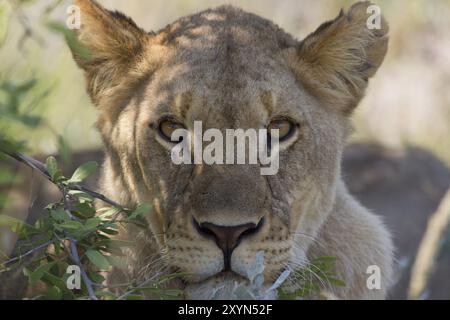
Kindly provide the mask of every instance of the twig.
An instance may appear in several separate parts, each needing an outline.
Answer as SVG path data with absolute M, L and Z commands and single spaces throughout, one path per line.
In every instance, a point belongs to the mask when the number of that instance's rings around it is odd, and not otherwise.
M 82 264 L 78 253 L 77 246 L 77 242 L 74 238 L 67 237 L 70 243 L 70 249 L 67 249 L 63 243 L 63 245 L 72 261 L 80 268 L 81 275 L 84 283 L 88 291 L 89 298 L 93 300 L 98 300 L 93 288 L 93 283 L 87 274 Z M 11 157 L 25 164 L 44 175 L 47 179 L 53 183 L 50 175 L 47 170 L 45 165 L 37 160 L 24 155 L 19 153 L 6 153 Z M 74 189 L 82 191 L 90 194 L 95 198 L 97 198 L 120 208 L 122 208 L 122 206 L 98 193 L 79 186 L 73 186 L 69 189 Z M 79 220 L 73 216 L 69 207 L 67 200 L 67 191 L 64 186 L 58 185 L 58 187 L 63 195 L 64 209 L 69 215 L 72 220 Z
M 118 203 L 110 199 L 99 193 L 78 185 L 73 185 L 75 186 L 71 186 L 70 189 L 84 192 L 95 198 L 104 202 L 120 209 L 124 209 L 125 207 Z
M 52 182 L 51 177 L 46 168 L 46 165 L 41 162 L 37 160 L 27 156 L 20 153 L 4 153 L 18 161 L 25 164 L 33 169 L 38 171 L 48 180 Z M 85 187 L 78 185 L 70 185 L 69 189 L 83 192 L 91 196 L 96 199 L 100 200 L 117 208 L 124 209 L 125 207 L 118 203 L 95 191 L 93 191 Z
M 65 235 L 65 238 L 70 242 L 70 248 L 67 248 L 62 239 L 55 235 L 61 242 L 70 259 L 79 267 L 83 281 L 87 289 L 90 300 L 99 300 L 95 294 L 94 287 L 96 285 L 89 277 L 81 262 L 77 248 L 77 240 Z M 59 184 L 56 184 L 61 192 L 63 197 L 64 209 L 72 220 L 79 220 L 71 213 L 70 206 L 67 200 L 68 195 L 67 190 L 75 190 L 83 192 L 91 196 L 115 207 L 122 211 L 126 210 L 123 206 L 99 193 L 78 185 L 73 185 L 67 186 Z M 37 160 L 20 153 L 13 153 L 3 152 L 5 153 L 14 159 L 24 164 L 41 173 L 46 179 L 55 184 L 46 168 L 46 165 Z M 28 255 L 44 246 L 44 244 L 34 249 L 22 256 L 22 257 Z M 126 293 L 121 297 L 126 297 L 137 289 L 133 289 L 130 293 Z M 144 282 L 141 286 L 143 286 L 148 282 Z M 18 256 L 16 260 L 20 259 Z
M 53 241 L 51 240 L 34 248 L 23 254 L 21 254 L 18 256 L 2 263 L 4 265 L 10 264 L 20 260 L 34 253 L 35 252 L 40 250 L 50 245 Z
M 103 289 L 113 289 L 117 288 L 130 287 L 130 283 L 122 283 L 111 285 L 106 285 L 99 283 L 92 283 L 93 286 L 96 287 Z
M 450 222 L 450 189 L 449 189 L 440 204 L 436 212 L 430 217 L 425 234 L 420 244 L 415 262 L 413 266 L 409 290 L 408 295 L 409 299 L 418 299 L 426 287 L 439 249 L 440 243 Z
M 148 284 L 154 281 L 154 280 L 155 279 L 151 278 L 147 280 L 146 280 L 140 284 L 139 285 L 139 286 L 132 289 L 124 293 L 116 299 L 118 300 L 122 300 L 126 298 L 128 296 L 134 293 L 144 287 Z
M 74 216 L 71 211 L 68 201 L 68 195 L 66 190 L 64 187 L 58 186 L 63 196 L 63 201 L 65 212 L 67 213 L 71 220 L 81 222 L 81 220 Z
M 88 276 L 82 264 L 78 253 L 77 246 L 77 242 L 75 239 L 68 237 L 65 239 L 60 238 L 55 233 L 55 235 L 61 243 L 64 249 L 68 256 L 72 261 L 74 263 L 80 268 L 80 272 L 84 282 L 88 291 L 89 298 L 92 300 L 98 300 L 98 299 L 94 292 L 93 287 L 96 285 L 92 281 Z M 68 240 L 70 244 L 70 248 L 67 248 L 63 240 Z
M 67 252 L 72 261 L 80 268 L 81 275 L 84 283 L 88 291 L 89 298 L 92 300 L 98 300 L 98 299 L 94 292 L 93 287 L 93 282 L 88 276 L 82 264 L 78 253 L 77 244 L 77 240 L 70 237 L 67 237 L 70 243 L 70 250 L 67 250 Z M 63 200 L 64 208 L 65 212 L 69 215 L 70 219 L 74 221 L 78 221 L 80 220 L 73 216 L 68 204 L 67 199 L 67 195 L 65 187 L 58 185 L 59 188 L 63 196 Z M 65 244 L 64 247 L 65 249 Z
M 78 254 L 77 247 L 77 241 L 74 239 L 70 239 L 70 256 L 72 260 L 80 269 L 81 275 L 88 291 L 89 296 L 91 300 L 98 300 L 97 296 L 95 294 L 93 287 L 93 283 L 88 276 L 82 264 Z

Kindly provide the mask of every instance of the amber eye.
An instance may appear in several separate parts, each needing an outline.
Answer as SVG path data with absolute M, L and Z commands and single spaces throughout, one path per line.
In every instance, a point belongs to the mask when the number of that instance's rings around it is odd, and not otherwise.
M 171 138 L 174 131 L 178 129 L 182 129 L 186 128 L 180 123 L 172 119 L 165 119 L 160 122 L 159 127 L 159 133 L 163 138 L 169 142 L 176 143 L 178 143 L 182 140 L 178 141 L 172 141 Z
M 288 139 L 294 134 L 296 127 L 296 126 L 291 120 L 284 118 L 279 118 L 271 121 L 267 127 L 269 136 L 271 134 L 271 130 L 275 130 L 278 129 L 279 131 L 279 142 L 284 141 Z

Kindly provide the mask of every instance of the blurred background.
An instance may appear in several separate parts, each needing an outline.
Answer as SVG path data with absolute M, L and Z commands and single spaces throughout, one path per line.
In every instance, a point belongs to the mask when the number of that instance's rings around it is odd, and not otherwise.
M 355 129 L 344 157 L 344 177 L 351 191 L 365 205 L 382 216 L 393 233 L 397 251 L 397 281 L 390 298 L 406 298 L 411 268 L 430 215 L 436 210 L 450 183 L 450 0 L 385 0 L 377 2 L 390 25 L 390 42 L 388 54 L 380 70 L 371 81 L 367 95 L 353 116 Z M 41 159 L 51 154 L 58 155 L 68 170 L 87 160 L 101 160 L 101 142 L 95 127 L 96 111 L 86 94 L 82 72 L 76 67 L 64 39 L 64 26 L 70 1 L 46 0 L 0 0 L 0 134 L 19 142 L 23 140 L 26 153 Z M 347 8 L 356 1 L 319 0 L 233 0 L 229 1 L 207 0 L 105 0 L 100 2 L 108 8 L 119 10 L 130 16 L 146 30 L 158 30 L 180 17 L 223 4 L 231 4 L 271 20 L 300 40 L 314 30 L 323 22 L 334 18 L 341 8 Z M 53 196 L 54 190 L 22 166 L 0 159 L 0 209 L 23 219 L 31 219 L 42 211 L 43 198 Z M 450 231 L 439 243 L 439 253 L 428 285 L 421 298 L 450 299 Z M 14 242 L 8 232 L 0 230 L 0 248 L 7 252 Z

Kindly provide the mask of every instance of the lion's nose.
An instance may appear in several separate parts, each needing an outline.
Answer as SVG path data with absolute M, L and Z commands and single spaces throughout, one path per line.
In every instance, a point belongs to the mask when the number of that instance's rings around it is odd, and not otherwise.
M 200 234 L 211 237 L 213 238 L 220 249 L 222 250 L 224 258 L 224 267 L 225 271 L 231 270 L 231 257 L 234 249 L 238 246 L 240 242 L 243 238 L 255 233 L 258 232 L 262 225 L 264 219 L 262 219 L 257 225 L 253 223 L 249 223 L 235 226 L 221 226 L 206 222 L 200 224 L 194 220 L 194 224 L 199 232 Z

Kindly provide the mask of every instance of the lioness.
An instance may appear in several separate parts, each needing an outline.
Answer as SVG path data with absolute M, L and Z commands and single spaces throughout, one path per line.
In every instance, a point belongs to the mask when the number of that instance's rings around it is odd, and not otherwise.
M 265 252 L 265 281 L 268 286 L 285 270 L 299 268 L 316 257 L 337 256 L 335 275 L 346 283 L 345 287 L 326 288 L 342 299 L 380 299 L 385 297 L 392 278 L 393 249 L 389 233 L 379 218 L 360 205 L 348 192 L 341 178 L 341 154 L 350 129 L 349 116 L 362 98 L 369 78 L 375 74 L 386 53 L 388 25 L 381 17 L 381 28 L 367 28 L 369 2 L 357 3 L 331 21 L 325 23 L 302 41 L 298 41 L 269 21 L 230 6 L 223 6 L 179 19 L 158 32 L 145 32 L 123 14 L 106 10 L 94 0 L 75 0 L 81 11 L 81 28 L 76 32 L 78 41 L 87 51 L 73 45 L 72 51 L 77 64 L 85 71 L 88 93 L 100 111 L 98 123 L 106 151 L 101 184 L 103 193 L 128 207 L 144 202 L 153 204 L 153 210 L 146 215 L 150 230 L 128 228 L 122 236 L 135 240 L 136 245 L 127 251 L 127 267 L 123 275 L 129 279 L 148 279 L 158 274 L 176 270 L 191 274 L 183 283 L 187 298 L 207 298 L 218 284 L 246 281 L 248 267 L 253 264 L 257 251 Z M 176 142 L 171 141 L 171 134 L 178 128 L 192 129 L 194 121 L 201 121 L 204 129 L 279 128 L 280 149 L 279 170 L 276 175 L 261 176 L 259 165 L 175 165 L 171 160 L 171 150 Z M 378 266 L 381 286 L 368 286 L 369 266 Z

